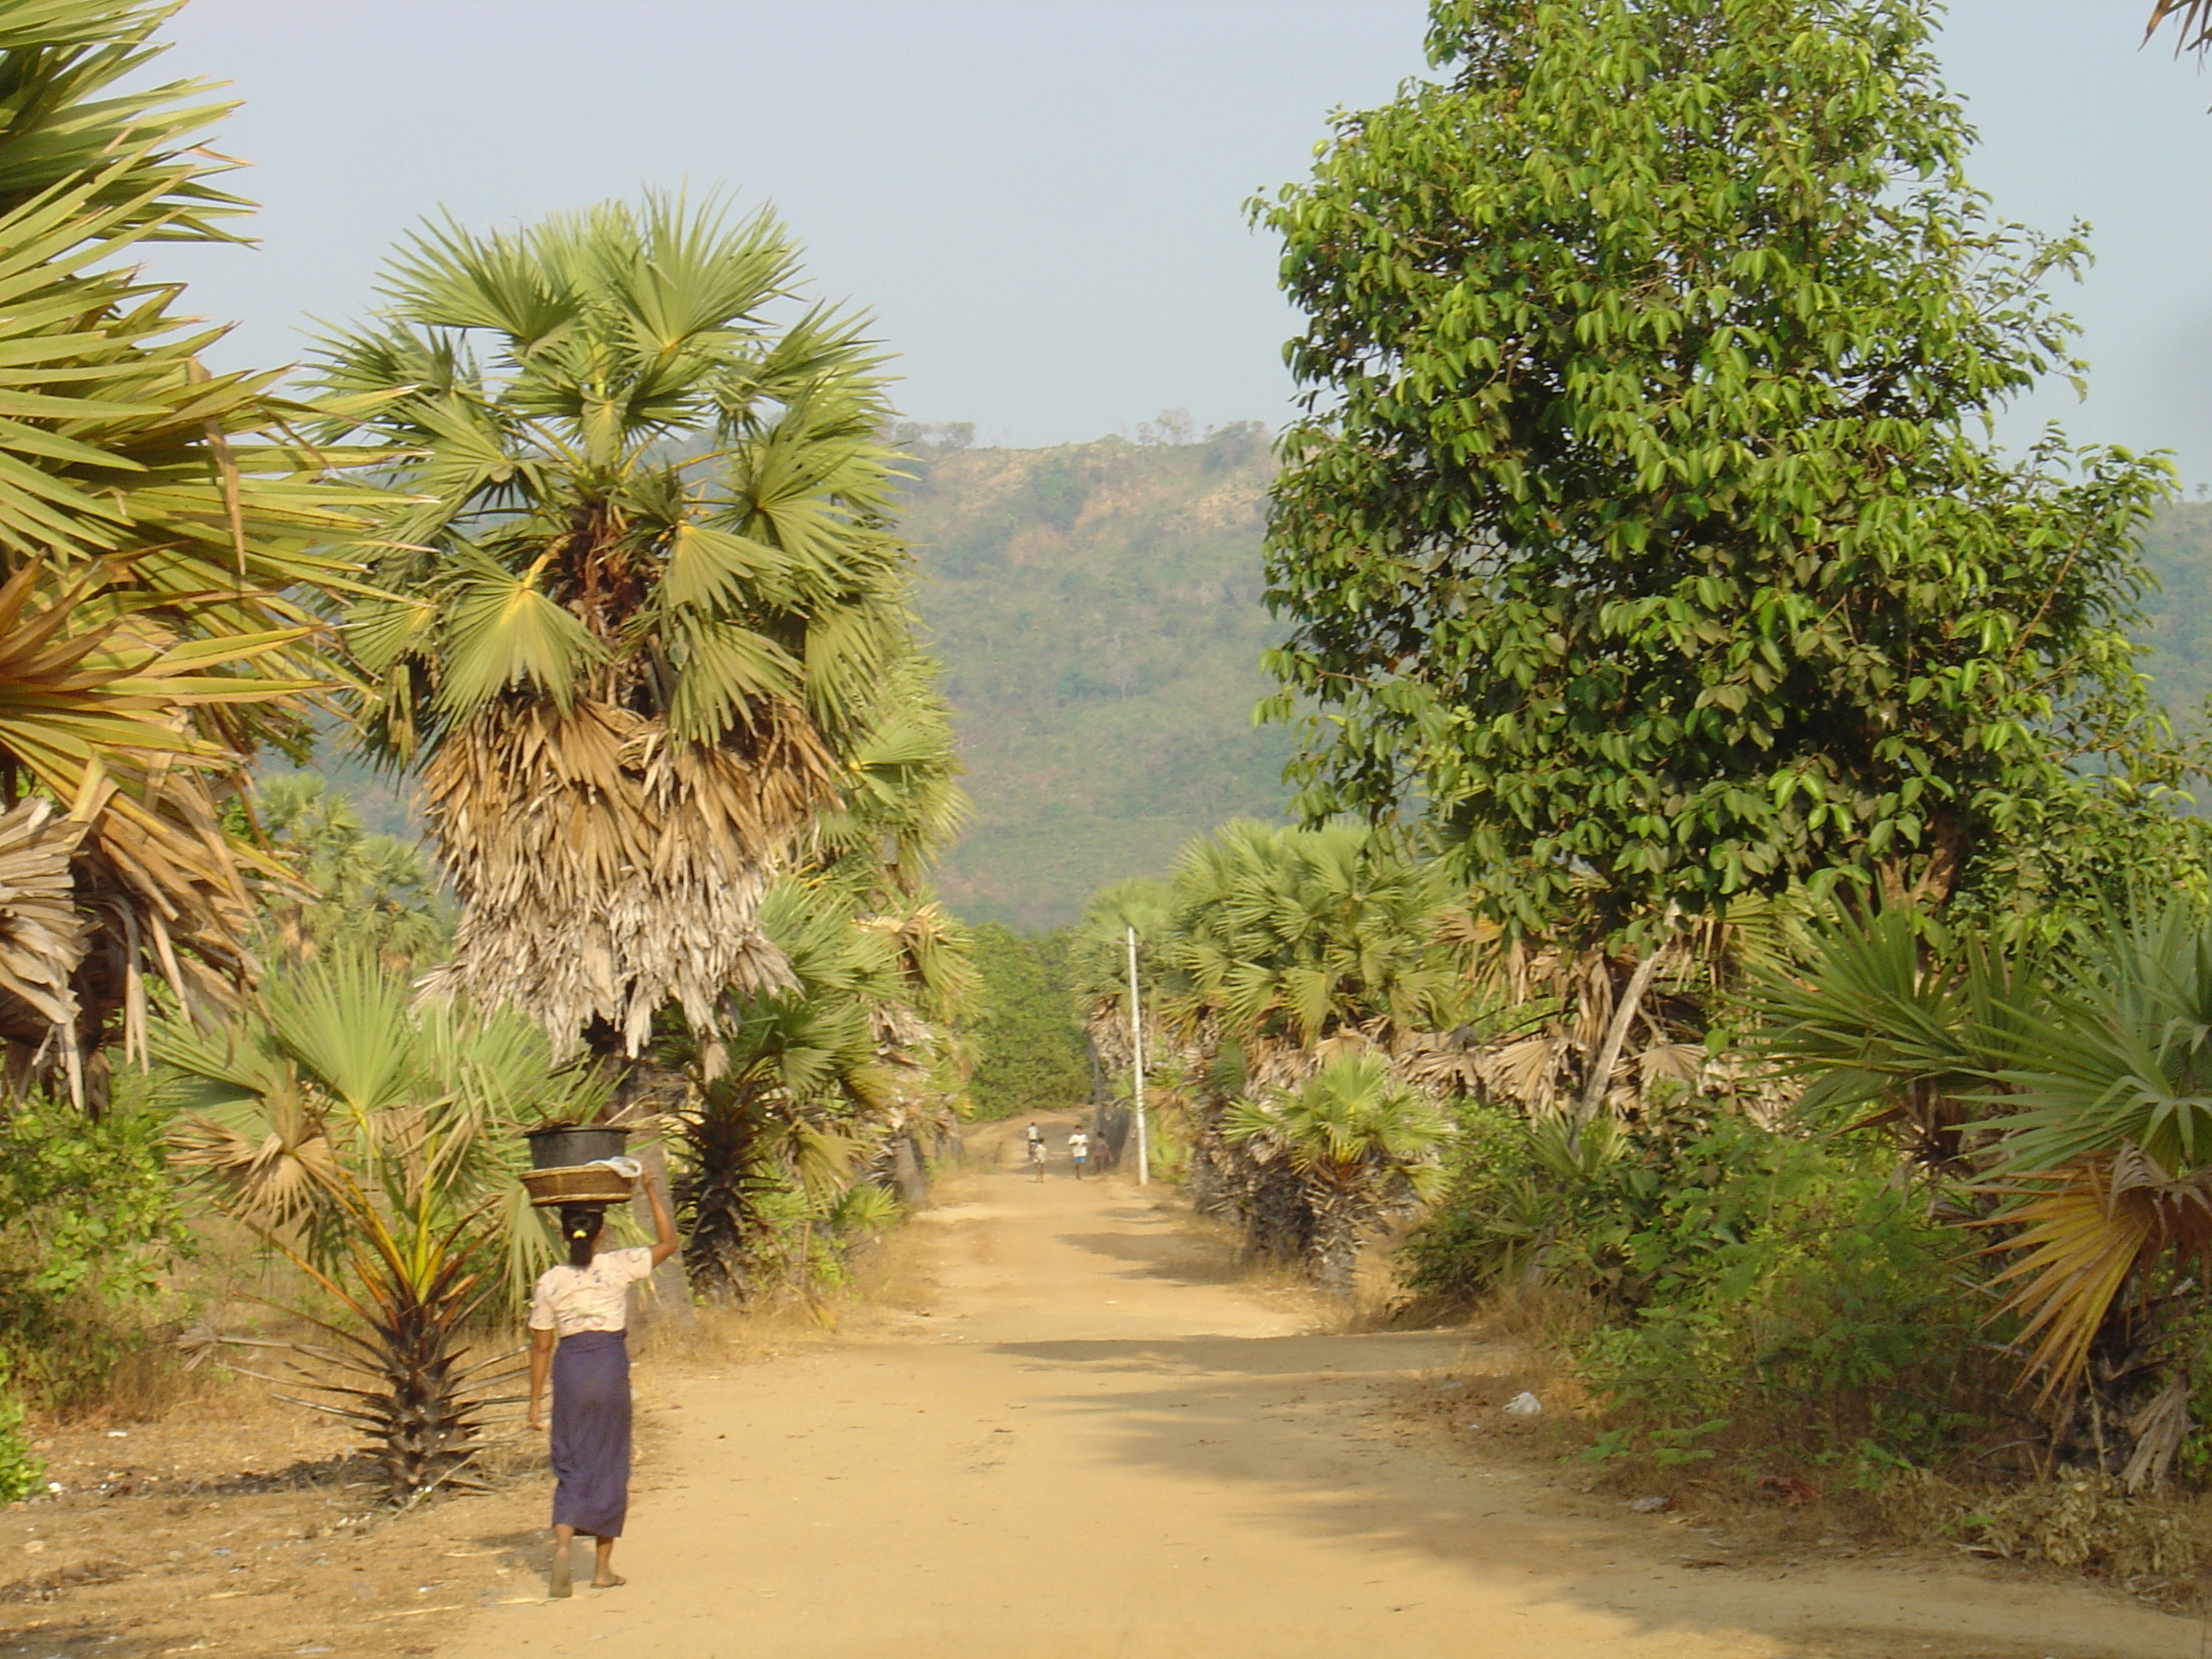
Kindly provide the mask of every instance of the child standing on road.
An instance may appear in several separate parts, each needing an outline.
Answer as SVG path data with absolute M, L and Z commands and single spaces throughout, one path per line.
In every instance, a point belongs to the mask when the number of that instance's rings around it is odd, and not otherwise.
M 1083 1179 L 1090 1149 L 1089 1137 L 1079 1125 L 1069 1135 L 1067 1144 L 1075 1176 L 1079 1180 Z

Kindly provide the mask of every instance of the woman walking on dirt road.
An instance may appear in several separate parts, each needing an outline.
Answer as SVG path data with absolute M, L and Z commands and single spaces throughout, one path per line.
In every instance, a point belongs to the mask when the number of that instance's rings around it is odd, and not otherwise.
M 631 1401 L 625 1331 L 628 1287 L 674 1255 L 678 1246 L 672 1213 L 659 1182 L 646 1177 L 656 1234 L 653 1247 L 599 1251 L 605 1206 L 568 1206 L 560 1212 L 569 1260 L 539 1277 L 529 1319 L 532 1334 L 528 1423 L 532 1431 L 545 1427 L 540 1405 L 550 1376 L 553 1391 L 550 1455 L 556 1480 L 553 1504 L 555 1545 L 549 1589 L 555 1598 L 572 1595 L 570 1547 L 578 1532 L 592 1535 L 597 1543 L 592 1587 L 612 1588 L 626 1582 L 611 1570 L 611 1550 L 624 1525 L 630 1461 Z

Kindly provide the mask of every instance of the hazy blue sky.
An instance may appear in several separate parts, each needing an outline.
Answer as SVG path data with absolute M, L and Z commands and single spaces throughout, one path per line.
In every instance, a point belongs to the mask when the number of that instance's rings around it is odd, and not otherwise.
M 1411 0 L 195 0 L 172 25 L 168 70 L 228 79 L 246 104 L 216 142 L 255 165 L 240 188 L 264 203 L 258 250 L 164 251 L 160 267 L 191 278 L 198 310 L 240 323 L 226 361 L 266 363 L 296 357 L 303 317 L 349 318 L 368 301 L 371 271 L 398 233 L 434 207 L 487 225 L 658 185 L 726 185 L 775 203 L 806 244 L 821 291 L 870 305 L 903 364 L 905 409 L 925 421 L 973 420 L 983 440 L 1030 446 L 1091 438 L 1181 405 L 1203 423 L 1283 417 L 1290 389 L 1279 356 L 1291 319 L 1273 289 L 1273 248 L 1243 222 L 1245 198 L 1304 172 L 1330 107 L 1380 102 L 1419 62 L 1424 5 Z M 1976 174 L 2007 216 L 2051 229 L 2091 219 L 2100 264 L 2068 302 L 2085 324 L 2095 385 L 2086 407 L 2059 390 L 2010 425 L 2015 434 L 2056 414 L 2080 437 L 2179 450 L 2190 482 L 2212 480 L 2211 80 L 2159 47 L 2135 50 L 2144 0 L 1958 0 L 1944 49 L 1986 142 Z

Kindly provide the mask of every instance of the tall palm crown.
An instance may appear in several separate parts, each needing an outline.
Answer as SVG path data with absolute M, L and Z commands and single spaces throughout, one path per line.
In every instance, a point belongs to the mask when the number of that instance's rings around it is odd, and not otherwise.
M 378 321 L 323 342 L 318 371 L 328 391 L 378 399 L 351 428 L 407 453 L 392 482 L 415 499 L 391 526 L 374 579 L 393 599 L 356 606 L 349 635 L 370 686 L 362 713 L 368 746 L 391 763 L 422 766 L 428 823 L 465 907 L 449 981 L 480 1001 L 528 1007 L 558 1043 L 641 1053 L 655 1011 L 674 999 L 697 1029 L 714 1024 L 723 995 L 788 984 L 787 969 L 755 921 L 773 867 L 837 795 L 864 740 L 881 726 L 882 691 L 908 653 L 908 557 L 884 522 L 893 473 L 882 378 L 856 318 L 816 307 L 778 324 L 798 281 L 795 245 L 766 211 L 733 223 L 717 208 L 656 198 L 556 216 L 519 232 L 476 235 L 447 222 L 419 233 L 386 269 Z
M 1437 868 L 1407 856 L 1377 832 L 1351 823 L 1291 830 L 1241 820 L 1187 848 L 1178 859 L 1173 888 L 1175 941 L 1170 951 L 1186 986 L 1180 999 L 1187 1018 L 1216 1018 L 1224 1035 L 1249 1044 L 1311 1046 L 1347 1025 L 1391 1031 L 1438 1029 L 1450 1023 L 1455 988 L 1449 963 L 1435 942 L 1435 923 L 1443 895 Z
M 147 240 L 232 240 L 222 221 L 244 206 L 208 182 L 228 166 L 200 146 L 204 130 L 227 111 L 203 82 L 153 83 L 154 31 L 174 7 L 132 0 L 27 0 L 0 9 L 0 1042 L 13 1085 L 58 1060 L 80 1085 L 82 1057 L 114 1035 L 143 1037 L 149 971 L 198 1012 L 251 975 L 254 855 L 225 832 L 219 811 L 257 745 L 305 738 L 301 697 L 320 677 L 314 622 L 294 596 L 344 584 L 348 568 L 312 550 L 361 529 L 343 511 L 370 493 L 328 481 L 322 456 L 285 434 L 311 410 L 270 394 L 275 374 L 211 374 L 198 354 L 221 333 L 174 313 L 180 289 L 149 280 L 129 263 Z

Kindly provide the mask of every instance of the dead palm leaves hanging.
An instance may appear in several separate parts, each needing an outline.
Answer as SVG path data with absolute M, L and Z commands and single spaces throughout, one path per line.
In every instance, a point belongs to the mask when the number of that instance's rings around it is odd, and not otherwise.
M 665 725 L 608 704 L 577 705 L 565 713 L 516 701 L 473 723 L 438 750 L 423 773 L 426 812 L 463 905 L 455 962 L 430 976 L 431 987 L 527 1008 L 565 1045 L 602 1020 L 633 1055 L 646 1047 L 655 1012 L 673 1000 L 696 1030 L 713 1026 L 724 994 L 787 988 L 790 973 L 756 924 L 769 858 L 804 826 L 831 764 L 805 722 L 775 726 L 748 750 L 672 742 Z

